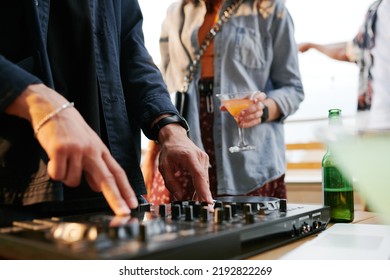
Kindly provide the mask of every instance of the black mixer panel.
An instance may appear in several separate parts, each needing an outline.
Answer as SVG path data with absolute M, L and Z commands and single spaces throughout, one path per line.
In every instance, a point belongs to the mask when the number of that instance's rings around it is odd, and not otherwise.
M 120 217 L 107 213 L 91 213 L 83 215 L 32 220 L 33 221 L 15 221 L 11 227 L 0 228 L 0 256 L 4 258 L 17 259 L 241 259 L 324 230 L 329 220 L 330 208 L 312 205 L 287 204 L 286 200 L 254 197 L 221 197 L 215 202 L 213 214 L 206 205 L 193 201 L 181 201 L 166 205 L 155 206 L 148 204 L 141 205 L 126 217 Z

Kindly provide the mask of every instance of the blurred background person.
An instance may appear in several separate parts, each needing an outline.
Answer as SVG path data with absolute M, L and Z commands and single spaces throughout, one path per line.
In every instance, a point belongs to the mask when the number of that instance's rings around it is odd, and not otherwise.
M 297 110 L 304 96 L 298 64 L 297 47 L 294 37 L 293 22 L 287 9 L 282 1 L 243 0 L 228 22 L 224 24 L 203 54 L 198 68 L 188 89 L 188 111 L 186 117 L 190 125 L 190 138 L 209 155 L 210 161 L 209 175 L 211 192 L 214 197 L 229 195 L 250 195 L 286 198 L 286 189 L 284 178 L 286 165 L 283 121 Z M 223 11 L 235 1 L 228 0 L 206 1 L 190 0 L 181 0 L 173 3 L 168 9 L 162 28 L 160 40 L 161 62 L 160 68 L 171 93 L 180 90 L 186 85 L 184 79 L 191 61 L 195 59 L 200 46 L 213 24 L 219 20 Z M 237 140 L 237 128 L 232 117 L 220 111 L 220 101 L 216 98 L 216 94 L 241 91 L 258 91 L 251 106 L 241 113 L 239 123 L 245 130 L 248 142 L 257 144 L 255 150 L 236 153 L 230 153 L 228 147 Z M 143 165 L 146 183 L 149 191 L 148 200 L 155 204 L 167 203 L 175 198 L 170 196 L 158 171 L 159 148 L 155 143 L 150 143 Z M 182 183 L 186 199 L 193 199 L 193 184 L 186 174 L 180 174 L 179 179 Z
M 350 41 L 339 42 L 330 44 L 320 44 L 312 42 L 303 42 L 298 44 L 299 51 L 303 53 L 311 49 L 314 49 L 326 55 L 331 58 L 336 60 L 356 63 L 359 68 L 358 107 L 359 111 L 369 110 L 371 106 L 373 92 L 372 83 L 372 77 L 371 70 L 373 62 L 371 51 L 374 45 L 375 25 L 377 18 L 377 10 L 382 0 L 378 0 L 371 4 L 368 10 L 363 23 L 360 28 L 357 35 Z
M 372 29 L 373 31 L 373 35 L 371 53 L 373 59 L 373 63 L 371 71 L 372 79 L 372 87 L 374 94 L 372 101 L 368 126 L 369 129 L 383 129 L 390 130 L 390 50 L 390 38 L 389 34 L 390 12 L 390 0 L 382 0 L 378 5 L 376 15 L 377 15 L 375 25 Z

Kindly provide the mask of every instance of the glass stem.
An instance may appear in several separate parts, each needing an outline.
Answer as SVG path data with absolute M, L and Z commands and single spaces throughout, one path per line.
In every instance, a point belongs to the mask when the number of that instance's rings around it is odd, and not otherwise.
M 244 134 L 244 129 L 242 127 L 238 126 L 239 140 L 238 146 L 241 147 L 243 147 L 247 145 L 244 138 L 245 137 Z

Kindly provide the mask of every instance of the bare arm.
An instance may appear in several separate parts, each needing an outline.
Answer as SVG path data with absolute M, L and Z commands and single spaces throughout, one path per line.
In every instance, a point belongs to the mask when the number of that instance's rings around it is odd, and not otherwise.
M 304 53 L 310 49 L 315 49 L 325 55 L 333 59 L 341 61 L 349 61 L 349 60 L 346 54 L 347 44 L 347 42 L 343 42 L 330 44 L 317 44 L 309 42 L 298 43 L 298 48 L 300 52 Z

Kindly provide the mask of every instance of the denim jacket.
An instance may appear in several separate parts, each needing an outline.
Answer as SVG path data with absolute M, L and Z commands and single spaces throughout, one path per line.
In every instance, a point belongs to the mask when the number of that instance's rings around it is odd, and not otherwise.
M 167 113 L 177 114 L 176 110 L 172 103 L 160 72 L 153 62 L 144 45 L 142 29 L 142 14 L 137 0 L 115 0 L 107 1 L 89 0 L 91 14 L 95 52 L 95 66 L 102 103 L 104 119 L 109 142 L 108 146 L 114 157 L 125 170 L 132 186 L 138 195 L 145 193 L 143 177 L 139 167 L 140 153 L 140 128 L 148 138 L 153 138 L 150 129 L 151 122 L 159 115 Z M 8 105 L 31 84 L 43 82 L 53 88 L 53 81 L 46 46 L 50 6 L 50 0 L 28 0 L 27 11 L 32 20 L 27 26 L 28 34 L 34 34 L 32 42 L 33 64 L 39 67 L 39 74 L 25 70 L 15 61 L 10 60 L 0 52 L 0 204 L 30 204 L 44 201 L 61 200 L 61 185 L 57 182 L 51 182 L 46 173 L 46 156 L 39 144 L 34 138 L 31 126 L 28 122 L 3 113 Z M 21 13 L 21 9 L 17 9 L 14 13 Z M 0 45 L 3 40 L 0 32 Z
M 213 97 L 215 111 L 213 132 L 215 147 L 218 182 L 218 193 L 234 195 L 245 194 L 254 190 L 284 174 L 286 165 L 283 121 L 297 110 L 304 97 L 303 87 L 300 76 L 293 24 L 292 20 L 282 1 L 263 1 L 258 9 L 258 0 L 244 0 L 232 18 L 224 25 L 214 39 L 214 80 Z M 194 60 L 194 55 L 199 46 L 197 32 L 202 23 L 206 9 L 203 3 L 196 7 L 191 1 L 182 8 L 180 2 L 175 2 L 168 10 L 166 19 L 163 24 L 160 44 L 162 56 L 162 71 L 170 91 L 181 89 L 190 57 Z M 256 150 L 230 154 L 228 147 L 238 142 L 237 124 L 229 114 L 218 110 L 220 102 L 216 97 L 217 93 L 255 90 L 263 91 L 277 103 L 283 116 L 278 120 L 260 124 L 244 130 L 247 142 L 256 146 Z M 199 120 L 199 109 L 198 82 L 200 73 L 199 68 L 189 88 L 189 113 L 186 117 L 191 127 L 190 137 L 198 146 L 202 147 Z M 227 6 L 233 1 L 227 0 L 223 6 Z

